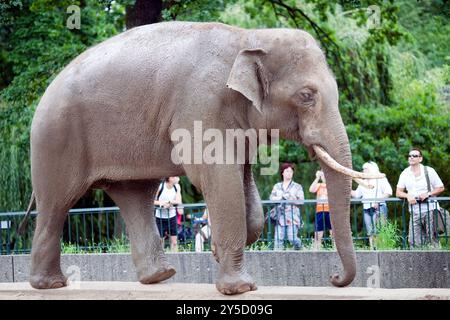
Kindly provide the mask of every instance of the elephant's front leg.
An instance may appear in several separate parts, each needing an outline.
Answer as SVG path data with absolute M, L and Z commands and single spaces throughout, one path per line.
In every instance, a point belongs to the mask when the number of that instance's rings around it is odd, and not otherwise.
M 202 187 L 206 200 L 211 218 L 212 236 L 212 244 L 215 248 L 215 253 L 218 259 L 219 265 L 219 275 L 216 286 L 219 291 L 224 294 L 234 294 L 246 292 L 252 290 L 256 290 L 256 286 L 253 280 L 246 270 L 244 263 L 244 248 L 246 244 L 247 234 L 245 201 L 243 179 L 243 167 L 238 165 L 219 165 L 215 166 L 209 166 L 203 171 L 202 178 Z

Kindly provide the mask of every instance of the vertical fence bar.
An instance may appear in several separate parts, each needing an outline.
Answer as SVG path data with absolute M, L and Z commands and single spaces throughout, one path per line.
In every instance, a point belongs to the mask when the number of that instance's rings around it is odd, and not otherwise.
M 404 201 L 401 209 L 402 213 L 401 211 L 402 217 L 401 215 L 402 223 L 402 245 L 404 250 L 408 249 L 407 248 L 407 243 L 406 238 L 407 240 L 406 229 L 406 217 L 405 208 Z
M 71 227 L 71 218 L 72 214 L 69 212 L 67 217 L 68 225 L 68 240 L 70 244 L 71 242 L 71 232 L 72 234 L 71 230 L 72 232 Z
M 81 213 L 83 220 L 83 237 L 84 249 L 87 249 L 87 239 L 86 222 L 86 217 L 85 213 Z
M 75 222 L 76 234 L 76 242 L 75 242 L 77 250 L 79 249 L 79 224 L 78 226 L 79 221 L 77 220 L 79 220 L 79 216 L 78 215 L 74 215 Z
M 3 255 L 4 254 L 3 243 L 3 230 L 0 225 L 0 255 Z
M 6 221 L 6 252 L 8 256 L 11 252 L 10 247 L 11 237 L 10 239 L 9 217 Z
M 103 229 L 101 223 L 102 220 L 103 222 L 103 211 L 99 211 L 98 214 L 97 222 L 98 232 L 98 245 L 99 245 L 101 250 L 103 250 L 103 245 L 102 234 Z
M 94 230 L 94 217 L 93 212 L 90 213 L 91 223 L 91 242 L 90 246 L 92 247 L 93 250 L 95 247 Z

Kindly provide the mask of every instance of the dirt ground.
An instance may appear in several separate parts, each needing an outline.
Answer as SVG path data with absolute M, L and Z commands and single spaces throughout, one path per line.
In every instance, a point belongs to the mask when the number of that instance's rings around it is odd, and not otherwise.
M 164 283 L 148 285 L 143 285 L 137 282 L 85 282 L 73 283 L 66 288 L 47 290 L 35 290 L 26 282 L 20 283 L 0 283 L 0 300 L 50 300 L 54 299 L 63 300 L 154 300 L 271 300 L 382 300 L 450 300 L 450 289 L 388 289 L 353 287 L 342 288 L 324 287 L 268 286 L 260 286 L 258 290 L 238 295 L 226 296 L 219 293 L 213 284 Z

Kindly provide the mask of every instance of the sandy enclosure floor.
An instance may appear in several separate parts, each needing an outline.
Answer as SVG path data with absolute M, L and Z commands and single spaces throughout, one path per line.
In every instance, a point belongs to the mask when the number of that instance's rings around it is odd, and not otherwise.
M 238 295 L 226 296 L 219 293 L 213 284 L 164 283 L 148 285 L 144 285 L 137 282 L 84 282 L 74 283 L 64 288 L 48 290 L 34 290 L 26 281 L 17 283 L 0 283 L 0 300 L 26 300 L 30 299 L 47 300 L 130 300 L 227 300 L 340 300 L 344 299 L 355 300 L 450 300 L 450 289 L 380 289 L 356 287 L 339 288 L 329 287 L 264 286 L 260 286 L 258 290 Z

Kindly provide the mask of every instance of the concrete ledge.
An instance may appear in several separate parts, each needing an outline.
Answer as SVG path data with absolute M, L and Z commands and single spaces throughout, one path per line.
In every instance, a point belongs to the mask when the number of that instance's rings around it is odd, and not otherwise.
M 357 261 L 357 275 L 351 286 L 356 287 L 378 286 L 382 288 L 450 288 L 450 252 L 442 251 L 360 251 L 356 253 Z M 337 253 L 328 251 L 311 252 L 293 251 L 254 251 L 245 253 L 245 258 L 247 269 L 259 286 L 292 286 L 325 287 L 330 286 L 329 277 L 336 272 L 341 273 L 341 263 Z M 62 271 L 68 276 L 75 276 L 79 272 L 79 280 L 84 281 L 137 281 L 136 272 L 130 254 L 79 254 L 75 255 L 62 255 L 61 260 Z M 170 283 L 204 283 L 213 284 L 217 278 L 218 266 L 210 252 L 199 253 L 184 252 L 180 253 L 167 253 L 168 261 L 177 269 L 176 275 L 166 282 Z M 28 282 L 30 255 L 15 255 L 13 256 L 1 256 L 0 265 L 0 282 Z
M 450 288 L 450 251 L 445 252 L 439 251 L 410 251 L 412 252 L 403 251 L 391 252 L 387 251 L 379 253 L 379 265 L 381 273 L 381 287 L 384 288 Z
M 82 299 L 93 300 L 134 300 L 138 299 L 153 300 L 179 300 L 181 306 L 184 300 L 316 300 L 415 300 L 450 300 L 450 289 L 381 289 L 359 288 L 305 287 L 298 287 L 260 286 L 258 290 L 237 295 L 227 296 L 220 294 L 212 284 L 197 284 L 165 283 L 145 285 L 135 282 L 82 282 L 73 284 L 65 288 L 48 290 L 35 290 L 27 283 L 0 283 L 0 300 L 29 300 L 33 299 L 46 300 L 78 300 Z
M 0 255 L 0 282 L 14 282 L 13 273 L 13 260 L 12 256 L 4 256 Z
M 61 256 L 61 269 L 65 275 L 70 276 L 77 270 L 72 267 L 79 268 L 80 275 L 80 279 L 84 281 L 137 281 L 136 272 L 130 254 L 68 254 Z M 31 255 L 13 255 L 14 271 L 14 278 L 15 282 L 24 282 L 28 281 L 31 262 Z

